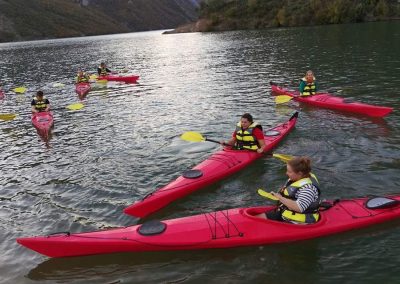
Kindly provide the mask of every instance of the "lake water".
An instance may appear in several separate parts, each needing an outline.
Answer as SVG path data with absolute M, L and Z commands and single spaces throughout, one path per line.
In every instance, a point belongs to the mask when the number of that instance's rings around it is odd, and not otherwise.
M 188 252 L 132 253 L 57 259 L 48 259 L 15 243 L 17 237 L 49 234 L 62 231 L 80 232 L 136 224 L 139 220 L 123 214 L 123 209 L 152 191 L 170 182 L 186 170 L 201 162 L 221 147 L 212 143 L 189 143 L 178 139 L 184 131 L 197 131 L 217 140 L 228 139 L 241 115 L 247 111 L 266 127 L 285 121 L 297 109 L 300 113 L 296 128 L 274 152 L 295 155 L 309 155 L 313 161 L 313 170 L 321 181 L 324 198 L 328 199 L 399 193 L 400 156 L 399 101 L 400 69 L 400 22 L 390 22 L 213 33 L 162 35 L 161 31 L 105 36 L 0 44 L 0 79 L 7 94 L 0 102 L 1 113 L 18 113 L 18 117 L 11 121 L 0 121 L 0 240 L 0 283 L 233 283 L 292 283 L 296 282 L 309 283 L 397 283 L 399 278 L 400 222 L 394 222 L 358 231 L 292 244 Z M 264 158 L 229 178 L 177 201 L 146 219 L 167 219 L 223 209 L 266 204 L 266 200 L 255 194 L 258 187 L 274 191 L 285 182 L 285 165 L 276 159 Z M 321 89 L 343 97 L 373 104 L 395 107 L 394 112 L 384 119 L 375 119 L 305 106 L 294 102 L 276 107 L 270 90 L 269 81 L 295 87 L 308 68 L 314 70 Z M 102 60 L 112 69 L 140 75 L 139 84 L 97 84 L 83 101 L 85 108 L 71 113 L 64 107 L 80 101 L 74 91 L 73 79 L 79 67 L 94 73 Z M 46 144 L 31 125 L 29 112 L 31 96 L 40 88 L 45 92 L 54 109 L 55 125 L 49 140 Z M 25 85 L 29 90 L 24 94 L 13 94 L 9 89 Z M 65 87 L 53 87 L 57 83 L 64 83 Z

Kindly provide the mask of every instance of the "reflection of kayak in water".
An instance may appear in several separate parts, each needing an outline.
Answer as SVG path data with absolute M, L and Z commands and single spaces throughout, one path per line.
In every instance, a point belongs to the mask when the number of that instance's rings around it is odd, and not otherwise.
M 19 238 L 17 242 L 33 250 L 50 257 L 63 257 L 125 252 L 187 250 L 217 248 L 224 248 L 255 245 L 262 245 L 298 241 L 320 237 L 360 228 L 392 220 L 400 216 L 400 195 L 389 198 L 379 197 L 370 199 L 364 198 L 326 202 L 325 210 L 321 210 L 320 219 L 317 223 L 309 225 L 302 225 L 263 219 L 253 216 L 272 209 L 276 206 L 232 209 L 175 219 L 167 220 L 161 222 L 153 220 L 143 224 L 129 227 L 77 234 L 69 233 L 62 233 L 39 237 Z
M 107 75 L 105 76 L 99 76 L 98 75 L 97 80 L 117 81 L 121 81 L 127 83 L 136 83 L 139 78 L 139 76 L 133 75 L 124 76 L 112 75 Z
M 330 94 L 326 93 L 318 93 L 314 95 L 310 96 L 299 96 L 299 92 L 291 90 L 278 86 L 271 82 L 272 93 L 277 94 L 281 96 L 281 103 L 286 102 L 292 99 L 297 101 L 303 103 L 323 108 L 331 109 L 348 112 L 367 115 L 373 117 L 383 117 L 387 115 L 394 109 L 390 107 L 378 106 L 357 102 L 351 101 L 347 99 L 334 96 Z
M 212 184 L 244 168 L 257 159 L 263 157 L 263 155 L 253 151 L 243 150 L 233 150 L 228 147 L 215 153 L 191 170 L 185 172 L 179 177 L 165 186 L 149 194 L 143 199 L 133 204 L 125 209 L 124 213 L 138 217 L 144 217 L 166 206 L 170 203 L 204 187 Z M 296 111 L 288 121 L 280 124 L 268 130 L 264 131 L 265 148 L 264 152 L 268 152 L 275 148 L 278 144 L 295 126 L 298 114 Z

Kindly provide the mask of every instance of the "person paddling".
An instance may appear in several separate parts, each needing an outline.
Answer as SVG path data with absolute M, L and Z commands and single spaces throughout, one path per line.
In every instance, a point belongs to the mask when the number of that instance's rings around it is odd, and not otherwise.
M 301 96 L 307 96 L 316 94 L 317 90 L 317 86 L 316 79 L 313 73 L 313 71 L 309 70 L 308 70 L 305 75 L 300 81 L 299 89 Z
M 88 83 L 90 79 L 89 75 L 85 72 L 83 70 L 79 70 L 77 74 L 76 80 L 76 84 L 81 83 Z
M 255 216 L 261 218 L 301 224 L 309 224 L 317 222 L 319 219 L 319 210 L 321 198 L 321 193 L 319 187 L 319 183 L 315 175 L 311 173 L 311 160 L 307 157 L 295 157 L 288 161 L 286 174 L 289 178 L 283 187 L 276 193 L 271 191 L 271 195 L 278 199 L 278 205 L 276 209 Z
M 219 142 L 223 145 L 230 145 L 234 148 L 240 150 L 251 150 L 256 151 L 259 153 L 263 153 L 265 146 L 264 135 L 262 130 L 262 126 L 256 122 L 254 122 L 251 114 L 245 112 L 242 116 L 236 127 L 236 130 L 233 132 L 231 140 Z
M 106 65 L 103 61 L 98 68 L 97 71 L 98 71 L 98 75 L 101 76 L 105 76 L 109 74 L 107 73 L 112 73 L 112 71 L 106 67 Z
M 48 112 L 50 109 L 50 104 L 49 100 L 45 97 L 42 91 L 37 91 L 36 96 L 32 99 L 31 104 L 32 113 L 43 112 Z

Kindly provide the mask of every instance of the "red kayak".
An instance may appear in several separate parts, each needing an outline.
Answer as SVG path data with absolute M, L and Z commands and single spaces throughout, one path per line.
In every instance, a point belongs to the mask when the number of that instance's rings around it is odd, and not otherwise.
M 76 83 L 75 88 L 76 92 L 80 98 L 83 98 L 91 89 L 91 87 L 90 83 L 85 82 L 82 82 L 77 84 Z
M 0 91 L 0 99 L 3 99 L 4 97 L 4 93 L 1 89 Z
M 112 75 L 108 75 L 106 76 L 100 76 L 96 79 L 99 80 L 116 81 L 121 81 L 127 83 L 136 83 L 139 78 L 140 77 L 135 75 L 123 76 Z
M 39 112 L 37 113 L 33 113 L 32 116 L 32 122 L 35 128 L 40 131 L 42 132 L 46 132 L 50 130 L 50 129 L 53 125 L 53 116 L 52 112 Z
M 240 246 L 263 245 L 298 241 L 320 237 L 365 227 L 399 218 L 400 214 L 400 195 L 389 197 L 362 198 L 347 200 L 336 200 L 332 202 L 325 202 L 324 210 L 320 212 L 320 219 L 317 223 L 309 225 L 302 225 L 263 219 L 253 216 L 275 208 L 275 206 L 232 209 L 164 221 L 160 222 L 155 220 L 139 225 L 109 230 L 75 234 L 71 233 L 58 233 L 46 236 L 22 238 L 17 239 L 18 243 L 41 254 L 51 257 L 66 257 L 123 252 L 158 251 L 177 250 L 187 250 L 236 247 Z
M 383 117 L 387 115 L 394 110 L 390 107 L 377 106 L 363 103 L 354 102 L 344 98 L 336 97 L 330 94 L 326 93 L 318 93 L 314 95 L 305 97 L 299 96 L 299 91 L 290 90 L 276 85 L 271 82 L 272 92 L 279 95 L 285 95 L 293 97 L 294 100 L 304 103 L 323 108 L 331 109 L 354 113 L 359 114 L 367 115 L 373 117 Z
M 233 150 L 229 148 L 225 148 L 215 153 L 206 160 L 196 166 L 191 170 L 185 172 L 179 177 L 167 185 L 149 194 L 141 200 L 124 209 L 124 213 L 142 218 L 164 207 L 170 203 L 191 193 L 202 188 L 210 185 L 239 171 L 257 159 L 263 157 L 263 155 L 253 151 L 243 150 Z M 295 126 L 298 115 L 297 111 L 287 122 L 278 125 L 264 132 L 266 148 L 265 146 L 265 152 L 269 152 L 278 145 L 278 144 Z

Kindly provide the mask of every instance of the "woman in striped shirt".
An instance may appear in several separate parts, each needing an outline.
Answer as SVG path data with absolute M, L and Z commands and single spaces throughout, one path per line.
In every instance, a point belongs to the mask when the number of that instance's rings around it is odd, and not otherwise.
M 286 173 L 289 178 L 283 188 L 278 193 L 272 192 L 270 193 L 279 200 L 278 207 L 274 210 L 258 215 L 260 217 L 274 220 L 285 221 L 296 223 L 305 224 L 316 223 L 319 219 L 319 215 L 318 211 L 320 203 L 320 195 L 321 195 L 318 181 L 314 174 L 311 173 L 311 160 L 307 157 L 295 157 L 287 163 L 287 171 Z

